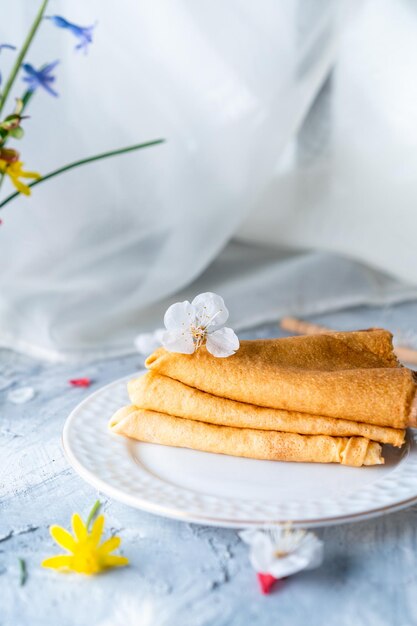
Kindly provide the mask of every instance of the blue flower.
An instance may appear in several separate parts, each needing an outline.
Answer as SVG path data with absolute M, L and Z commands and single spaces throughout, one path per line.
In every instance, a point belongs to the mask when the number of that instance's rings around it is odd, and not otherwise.
M 54 15 L 56 16 L 46 16 L 45 20 L 46 19 L 50 19 L 54 24 L 56 26 L 60 28 L 66 29 L 73 33 L 75 37 L 79 40 L 79 44 L 74 48 L 77 50 L 84 50 L 85 53 L 87 53 L 88 46 L 92 43 L 92 34 L 96 24 L 86 27 L 79 26 L 75 24 L 70 22 L 64 18 L 60 16 Z
M 0 44 L 0 52 L 4 49 L 16 50 L 16 47 L 10 44 Z M 0 85 L 2 82 L 2 76 L 0 72 Z
M 26 76 L 22 80 L 28 83 L 28 91 L 34 92 L 39 87 L 43 87 L 47 92 L 56 97 L 59 95 L 51 86 L 55 81 L 55 77 L 51 75 L 51 73 L 60 61 L 57 61 L 41 67 L 38 71 L 33 66 L 27 63 L 22 65 L 22 69 L 26 72 Z

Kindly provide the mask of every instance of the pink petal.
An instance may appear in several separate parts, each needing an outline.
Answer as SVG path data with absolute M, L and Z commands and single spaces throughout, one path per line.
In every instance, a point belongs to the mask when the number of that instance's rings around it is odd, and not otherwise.
M 257 575 L 258 580 L 261 590 L 261 591 L 264 595 L 269 594 L 272 588 L 278 579 L 267 573 L 262 573 L 258 572 Z
M 75 387 L 88 387 L 92 384 L 92 380 L 90 378 L 84 377 L 86 378 L 71 379 L 69 380 L 69 384 Z

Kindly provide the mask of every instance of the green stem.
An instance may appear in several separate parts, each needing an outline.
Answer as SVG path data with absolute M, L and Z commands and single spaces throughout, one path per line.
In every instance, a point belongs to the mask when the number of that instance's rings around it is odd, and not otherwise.
M 101 506 L 101 504 L 100 500 L 96 500 L 89 514 L 87 519 L 86 524 L 87 531 L 90 531 L 90 527 L 96 516 Z
M 143 143 L 103 153 L 76 161 L 50 172 L 38 180 L 34 181 L 28 185 L 31 188 L 49 179 L 79 166 L 97 161 L 103 159 L 123 154 L 144 148 L 164 143 L 164 138 Z M 21 194 L 19 192 L 15 192 L 4 199 L 0 204 L 0 209 L 2 208 L 12 200 Z
M 22 114 L 26 108 L 34 93 L 33 91 L 27 90 L 21 99 L 23 104 L 22 109 L 20 112 L 20 114 Z
M 44 15 L 49 0 L 43 0 L 41 5 L 30 30 L 18 55 L 4 88 L 4 90 L 0 97 L 0 115 L 2 111 L 10 91 L 13 85 L 19 70 L 22 64 L 38 28 Z

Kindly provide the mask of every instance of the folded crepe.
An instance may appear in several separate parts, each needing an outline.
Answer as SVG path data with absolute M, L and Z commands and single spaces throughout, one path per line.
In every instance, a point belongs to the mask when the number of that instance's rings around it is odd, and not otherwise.
M 364 465 L 375 465 L 384 463 L 381 453 L 381 445 L 362 437 L 331 437 L 324 435 L 307 435 L 214 425 L 164 414 L 159 412 L 137 409 L 134 405 L 121 408 L 112 418 L 109 425 L 113 432 L 144 442 L 187 448 L 214 453 L 265 460 L 301 462 L 336 463 L 358 467 Z
M 145 409 L 193 420 L 239 428 L 271 430 L 310 435 L 349 436 L 359 436 L 375 441 L 400 447 L 404 442 L 406 431 L 347 420 L 290 411 L 260 407 L 212 395 L 190 387 L 169 377 L 149 372 L 148 373 L 128 382 L 128 391 L 131 404 L 141 409 Z
M 191 355 L 169 352 L 162 348 L 155 351 L 144 363 L 152 371 L 179 381 L 189 386 L 216 396 L 263 407 L 299 412 L 313 415 L 337 418 L 400 429 L 417 424 L 413 409 L 416 387 L 412 371 L 400 365 L 393 352 L 391 333 L 380 328 L 363 331 L 334 333 L 263 340 L 241 341 L 239 351 L 227 358 L 215 358 L 203 347 Z

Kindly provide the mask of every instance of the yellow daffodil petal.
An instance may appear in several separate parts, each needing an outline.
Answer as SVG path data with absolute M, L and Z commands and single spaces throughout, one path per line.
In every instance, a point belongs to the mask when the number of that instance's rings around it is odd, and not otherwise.
M 100 553 L 103 555 L 107 555 L 119 547 L 121 542 L 121 538 L 119 537 L 114 536 L 106 540 L 99 548 Z
M 29 178 L 33 179 L 38 180 L 41 178 L 41 174 L 37 172 L 27 171 L 20 170 L 18 175 L 22 178 Z
M 50 527 L 50 533 L 51 535 L 58 545 L 71 552 L 73 552 L 76 546 L 76 542 L 72 536 L 68 531 L 61 527 L 56 525 Z
M 73 557 L 69 555 L 58 555 L 46 559 L 42 561 L 41 565 L 45 568 L 60 569 L 64 568 L 69 569 L 71 568 L 72 560 Z
M 0 172 L 9 176 L 10 179 L 15 188 L 21 193 L 25 195 L 31 195 L 30 187 L 22 182 L 19 178 L 29 178 L 37 180 L 41 178 L 41 175 L 37 172 L 31 171 L 27 171 L 23 170 L 23 162 L 19 161 L 11 163 L 4 161 L 4 159 L 0 159 Z
M 103 532 L 104 524 L 104 515 L 99 515 L 94 522 L 91 532 L 89 536 L 91 542 L 96 546 L 97 546 L 100 540 L 101 536 Z
M 78 541 L 84 541 L 87 537 L 87 530 L 85 525 L 78 513 L 74 513 L 72 516 L 72 528 L 75 535 Z
M 16 189 L 18 191 L 23 194 L 27 196 L 31 195 L 31 192 L 29 186 L 25 184 L 20 181 L 15 177 L 10 175 L 10 179 L 13 185 Z M 8 173 L 7 170 L 6 173 Z
M 103 563 L 104 567 L 108 568 L 117 567 L 121 567 L 125 566 L 129 564 L 129 561 L 127 557 L 120 556 L 116 555 L 111 555 L 103 557 Z

